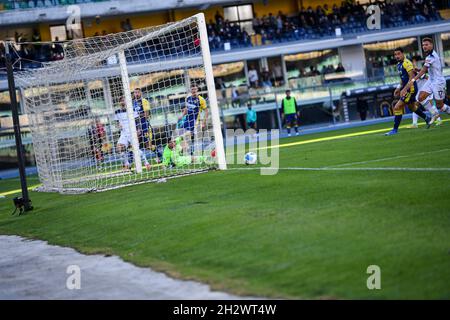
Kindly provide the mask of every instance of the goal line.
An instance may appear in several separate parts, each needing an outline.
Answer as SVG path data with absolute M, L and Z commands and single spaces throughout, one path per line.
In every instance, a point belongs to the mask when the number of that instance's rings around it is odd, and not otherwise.
M 450 168 L 423 168 L 401 167 L 356 167 L 352 168 L 342 167 L 315 167 L 317 168 L 311 167 L 282 167 L 276 169 L 286 171 L 417 171 L 429 172 L 432 171 L 437 171 L 441 172 L 450 171 Z M 275 168 L 267 167 L 242 167 L 238 168 L 229 168 L 229 170 L 261 170 L 268 169 L 272 170 Z

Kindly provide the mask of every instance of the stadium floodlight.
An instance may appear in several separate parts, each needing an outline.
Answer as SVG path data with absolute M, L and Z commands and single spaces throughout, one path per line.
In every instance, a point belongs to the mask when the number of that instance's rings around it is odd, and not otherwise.
M 222 132 L 215 89 L 204 14 L 198 14 L 181 21 L 164 25 L 97 37 L 73 40 L 64 44 L 64 59 L 44 64 L 43 68 L 16 73 L 17 84 L 22 88 L 25 110 L 29 119 L 39 176 L 42 183 L 40 190 L 72 193 L 107 190 L 133 184 L 207 171 L 211 169 L 226 169 Z

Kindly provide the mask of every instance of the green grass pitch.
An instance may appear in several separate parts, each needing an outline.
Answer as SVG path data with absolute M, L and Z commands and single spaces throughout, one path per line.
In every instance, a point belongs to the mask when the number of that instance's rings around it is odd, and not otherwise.
M 391 123 L 303 136 L 280 140 L 280 172 L 272 176 L 260 175 L 258 170 L 236 170 L 237 165 L 224 172 L 213 172 L 169 180 L 165 183 L 148 183 L 105 192 L 80 195 L 64 195 L 30 192 L 35 210 L 21 217 L 11 216 L 13 193 L 8 192 L 19 188 L 19 179 L 0 181 L 0 193 L 7 196 L 0 200 L 0 234 L 14 234 L 46 240 L 53 244 L 72 247 L 84 253 L 115 254 L 139 266 L 148 266 L 177 277 L 202 281 L 216 289 L 244 295 L 281 298 L 396 299 L 434 298 L 450 299 L 450 120 L 437 128 L 401 129 L 399 135 L 386 137 L 381 134 L 391 127 Z M 381 269 L 381 290 L 368 290 L 366 285 L 368 265 L 378 265 Z M 325 170 L 321 171 L 289 170 L 285 168 L 348 168 L 344 170 Z M 29 185 L 38 184 L 37 178 L 30 178 Z

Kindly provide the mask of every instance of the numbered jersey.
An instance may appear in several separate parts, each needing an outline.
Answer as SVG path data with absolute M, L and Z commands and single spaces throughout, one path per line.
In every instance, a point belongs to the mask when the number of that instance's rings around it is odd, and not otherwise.
M 429 79 L 432 83 L 438 83 L 440 84 L 445 83 L 445 79 L 442 73 L 442 65 L 441 60 L 437 53 L 433 50 L 425 59 L 424 67 L 425 65 L 428 69 Z
M 130 134 L 130 128 L 127 113 L 127 111 L 123 109 L 118 109 L 120 110 L 115 111 L 114 120 L 119 122 L 122 134 L 123 133 Z M 135 110 L 133 115 L 135 119 L 137 119 L 139 115 L 138 114 Z
M 183 127 L 189 131 L 193 131 L 195 127 L 200 112 L 201 112 L 207 108 L 205 99 L 201 96 L 199 95 L 195 97 L 189 95 L 186 99 L 185 106 L 187 110 L 186 116 L 184 122 Z

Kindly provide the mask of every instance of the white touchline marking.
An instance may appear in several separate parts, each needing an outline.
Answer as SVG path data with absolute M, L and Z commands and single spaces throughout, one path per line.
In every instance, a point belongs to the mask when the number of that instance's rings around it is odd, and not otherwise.
M 347 163 L 332 166 L 320 167 L 294 167 L 276 168 L 278 170 L 307 171 L 450 171 L 450 168 L 421 168 L 399 167 L 378 167 L 360 168 L 356 167 L 352 168 L 345 168 L 343 167 L 354 165 L 385 161 L 424 155 L 450 151 L 448 147 L 447 149 L 436 150 L 434 151 L 417 153 L 408 155 L 402 155 L 393 157 L 389 157 L 364 161 Z M 270 169 L 272 170 L 275 168 L 268 167 L 243 167 L 239 168 L 229 168 L 229 170 L 266 170 Z
M 379 162 L 398 159 L 424 155 L 438 153 L 448 151 L 450 151 L 450 149 L 446 148 L 448 149 L 443 149 L 434 151 L 417 153 L 408 155 L 403 155 L 391 157 L 382 158 L 378 159 L 364 161 L 347 163 L 335 165 L 327 167 L 325 168 L 332 168 L 348 166 L 354 165 L 371 163 L 375 162 Z
M 287 167 L 283 168 L 276 168 L 278 170 L 306 171 L 450 171 L 450 168 L 425 168 L 391 167 L 383 167 L 349 168 L 344 168 L 322 167 L 318 168 L 308 167 Z M 227 170 L 260 170 L 269 169 L 273 170 L 275 168 L 268 167 L 245 167 L 241 168 L 230 168 Z

